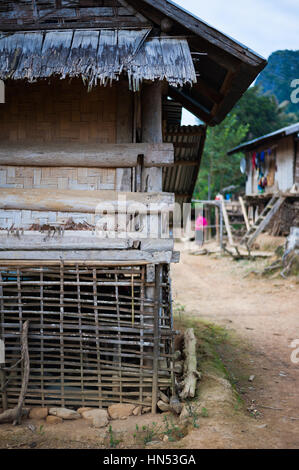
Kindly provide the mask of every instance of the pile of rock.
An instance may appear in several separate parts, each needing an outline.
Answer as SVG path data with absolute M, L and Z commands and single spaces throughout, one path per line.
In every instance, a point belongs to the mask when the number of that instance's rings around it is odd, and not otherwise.
M 123 420 L 132 415 L 137 416 L 147 411 L 151 411 L 150 407 L 137 406 L 133 404 L 113 404 L 108 407 L 108 410 L 104 409 L 99 409 L 88 407 L 83 407 L 76 410 L 60 407 L 39 407 L 31 408 L 29 414 L 30 419 L 41 419 L 45 420 L 47 424 L 57 424 L 61 423 L 65 420 L 73 420 L 84 419 L 90 421 L 93 427 L 98 428 L 102 428 L 107 426 L 110 420 Z

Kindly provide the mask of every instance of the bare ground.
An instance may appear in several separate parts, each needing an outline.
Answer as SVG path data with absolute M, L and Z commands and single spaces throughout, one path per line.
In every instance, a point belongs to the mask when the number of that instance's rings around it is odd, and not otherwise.
M 245 408 L 250 408 L 251 413 L 241 412 L 233 413 L 232 408 L 228 410 L 215 402 L 216 415 L 213 419 L 204 421 L 199 430 L 195 430 L 180 442 L 184 447 L 199 448 L 299 448 L 299 364 L 292 363 L 290 343 L 299 337 L 299 285 L 296 279 L 285 280 L 281 278 L 267 279 L 248 275 L 251 271 L 263 266 L 264 261 L 254 262 L 242 261 L 238 263 L 227 257 L 195 256 L 183 250 L 181 254 L 181 262 L 172 268 L 174 299 L 179 306 L 178 311 L 185 312 L 194 319 L 204 319 L 224 327 L 235 342 L 235 348 L 220 348 L 220 355 L 231 376 L 236 379 L 236 386 L 245 403 Z M 248 381 L 250 374 L 255 376 L 253 382 Z

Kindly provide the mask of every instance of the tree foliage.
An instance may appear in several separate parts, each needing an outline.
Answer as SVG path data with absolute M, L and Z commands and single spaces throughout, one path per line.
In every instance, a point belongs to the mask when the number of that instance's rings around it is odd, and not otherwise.
M 240 171 L 240 162 L 242 154 L 235 155 L 231 157 L 227 157 L 227 151 L 233 148 L 239 144 L 247 133 L 249 128 L 249 124 L 240 124 L 236 116 L 231 113 L 219 126 L 208 128 L 207 137 L 200 170 L 196 185 L 194 196 L 198 199 L 208 199 L 208 182 L 210 174 L 210 186 L 212 199 L 220 189 L 233 184 L 244 184 L 244 178 Z
M 276 99 L 273 95 L 263 95 L 260 86 L 255 86 L 250 88 L 249 88 L 234 108 L 233 112 L 241 124 L 249 123 L 248 133 L 245 137 L 244 141 L 250 140 L 272 132 L 286 126 L 296 122 L 298 119 L 296 115 L 285 112 L 285 105 L 279 105 Z

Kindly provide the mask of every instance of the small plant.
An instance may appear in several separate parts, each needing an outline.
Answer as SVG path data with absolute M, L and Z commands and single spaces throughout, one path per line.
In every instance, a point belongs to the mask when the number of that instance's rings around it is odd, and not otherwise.
M 205 407 L 202 407 L 201 412 L 201 417 L 207 417 L 209 416 L 208 411 Z
M 110 448 L 116 448 L 117 446 L 120 442 L 120 440 L 115 439 L 114 435 L 111 424 L 109 427 L 108 435 L 109 433 L 109 442 Z
M 148 443 L 152 442 L 154 438 L 158 436 L 161 431 L 160 427 L 157 427 L 157 423 L 153 422 L 151 426 L 149 426 L 143 425 L 141 429 L 140 429 L 138 425 L 136 423 L 136 430 L 133 435 L 135 441 L 135 443 L 138 439 L 139 443 L 143 443 L 143 445 L 147 445 Z
M 44 425 L 40 425 L 38 432 L 42 437 L 45 433 L 44 429 Z
M 183 438 L 185 436 L 184 435 L 181 430 L 173 421 L 172 416 L 170 419 L 170 424 L 166 415 L 164 418 L 165 427 L 164 434 L 168 436 L 169 441 L 173 442 Z
M 145 445 L 151 442 L 152 442 L 153 438 L 157 435 L 159 430 L 156 426 L 157 426 L 157 423 L 153 422 L 151 427 L 149 426 L 143 426 L 142 429 L 145 434 L 143 441 Z
M 186 404 L 189 415 L 189 416 L 192 420 L 192 424 L 194 428 L 199 428 L 199 425 L 197 421 L 198 421 L 199 415 L 196 410 L 192 405 L 193 404 L 187 403 L 189 404 Z

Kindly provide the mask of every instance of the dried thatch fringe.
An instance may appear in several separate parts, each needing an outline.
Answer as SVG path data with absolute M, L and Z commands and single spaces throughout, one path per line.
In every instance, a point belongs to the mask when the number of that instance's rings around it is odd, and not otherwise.
M 169 38 L 147 38 L 150 28 L 138 30 L 110 30 L 92 31 L 86 30 L 18 33 L 0 36 L 0 78 L 26 79 L 30 81 L 53 76 L 68 77 L 81 77 L 87 83 L 90 88 L 98 84 L 106 86 L 113 81 L 118 79 L 123 71 L 128 74 L 130 88 L 136 91 L 143 80 L 166 80 L 173 86 L 191 85 L 196 82 L 196 75 L 188 44 L 185 39 Z

